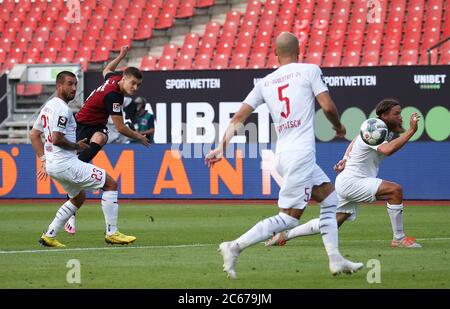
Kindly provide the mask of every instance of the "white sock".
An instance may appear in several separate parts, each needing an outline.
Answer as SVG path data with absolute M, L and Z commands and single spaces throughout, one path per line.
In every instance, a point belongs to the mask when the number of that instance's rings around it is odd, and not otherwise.
M 317 234 L 320 232 L 319 223 L 319 218 L 315 218 L 303 224 L 298 226 L 293 229 L 286 232 L 285 239 L 288 240 L 301 236 L 304 236 Z
M 322 201 L 320 211 L 319 225 L 320 231 L 325 248 L 330 260 L 336 260 L 341 258 L 338 248 L 338 230 L 336 218 L 336 206 L 338 202 L 336 191 L 333 191 L 327 198 Z
M 260 221 L 248 231 L 237 239 L 236 238 L 236 242 L 240 249 L 242 250 L 250 246 L 265 240 L 269 238 L 275 234 L 288 229 L 291 229 L 298 225 L 298 220 L 284 213 L 281 212 L 275 216 L 270 217 Z
M 403 227 L 403 204 L 396 205 L 392 205 L 388 203 L 387 204 L 387 211 L 389 215 L 392 227 L 394 239 L 399 240 L 404 239 L 405 235 Z
M 44 234 L 49 237 L 55 237 L 59 231 L 64 225 L 68 220 L 78 209 L 70 200 L 68 200 L 59 208 L 54 219 L 49 226 L 47 232 Z
M 118 191 L 104 191 L 102 197 L 102 208 L 105 219 L 106 227 L 106 233 L 108 236 L 113 234 L 117 231 L 118 211 Z

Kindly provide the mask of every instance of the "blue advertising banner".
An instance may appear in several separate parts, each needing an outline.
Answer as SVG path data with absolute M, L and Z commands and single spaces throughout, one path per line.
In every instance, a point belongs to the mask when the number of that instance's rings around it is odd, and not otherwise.
M 93 163 L 105 169 L 119 184 L 119 193 L 121 198 L 184 199 L 277 199 L 280 178 L 273 169 L 274 153 L 264 145 L 254 145 L 244 144 L 238 147 L 235 153 L 240 154 L 234 158 L 223 160 L 211 170 L 204 165 L 204 155 L 209 149 L 210 145 L 192 144 L 185 144 L 189 149 L 168 144 L 152 145 L 148 148 L 132 144 L 127 145 L 109 144 L 98 154 Z M 403 186 L 405 199 L 417 199 L 450 200 L 450 142 L 415 142 L 406 144 L 402 150 L 383 161 L 380 170 L 380 178 L 399 183 Z M 36 177 L 36 171 L 40 164 L 33 151 L 31 145 L 0 145 L 0 198 L 64 198 L 65 194 L 61 187 L 54 180 L 38 181 Z M 330 142 L 317 144 L 317 161 L 333 182 L 335 177 L 332 167 L 342 156 L 348 144 L 340 142 Z M 99 196 L 97 192 L 88 192 L 89 197 Z

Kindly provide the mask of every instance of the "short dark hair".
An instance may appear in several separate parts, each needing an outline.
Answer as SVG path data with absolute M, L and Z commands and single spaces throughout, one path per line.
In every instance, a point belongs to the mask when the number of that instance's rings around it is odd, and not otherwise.
M 378 117 L 381 117 L 381 115 L 388 112 L 395 106 L 400 105 L 399 101 L 395 99 L 389 98 L 385 99 L 384 99 L 379 102 L 376 107 L 376 113 Z
M 143 79 L 143 75 L 141 71 L 138 68 L 134 67 L 128 67 L 124 70 L 123 75 L 133 76 L 138 79 L 141 80 Z
M 57 74 L 56 80 L 56 84 L 63 84 L 65 80 L 65 77 L 68 76 L 76 78 L 76 76 L 73 72 L 67 71 L 61 71 L 61 72 Z

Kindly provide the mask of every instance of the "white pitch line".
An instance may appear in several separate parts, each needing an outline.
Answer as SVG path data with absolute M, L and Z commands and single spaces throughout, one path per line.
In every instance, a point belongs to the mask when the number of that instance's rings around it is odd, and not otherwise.
M 118 250 L 141 249 L 157 249 L 180 248 L 188 248 L 199 247 L 214 246 L 219 244 L 188 244 L 184 245 L 179 245 L 157 246 L 131 246 L 109 247 L 78 248 L 56 249 L 28 250 L 4 251 L 0 251 L 0 254 L 9 254 L 32 253 L 47 253 L 60 252 L 83 251 L 90 251 L 113 250 Z M 346 242 L 389 242 L 389 239 L 378 240 L 343 240 L 344 244 Z M 417 240 L 422 241 L 431 241 L 450 240 L 450 237 L 443 237 L 441 238 L 417 238 Z M 304 239 L 305 242 L 311 241 L 311 239 Z
M 140 249 L 155 249 L 178 248 L 201 247 L 208 246 L 214 244 L 192 244 L 190 245 L 180 245 L 158 246 L 131 246 L 109 247 L 105 247 L 83 248 L 78 248 L 56 249 L 28 250 L 6 251 L 0 251 L 0 254 L 8 254 L 29 253 L 46 253 L 59 252 L 82 251 L 88 251 L 111 250 L 117 250 Z

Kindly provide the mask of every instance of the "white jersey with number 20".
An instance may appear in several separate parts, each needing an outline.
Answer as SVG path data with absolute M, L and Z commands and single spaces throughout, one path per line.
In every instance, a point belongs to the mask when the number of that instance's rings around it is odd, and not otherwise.
M 271 114 L 274 123 L 278 138 L 276 149 L 276 154 L 288 150 L 315 151 L 314 117 L 315 111 L 315 96 L 323 92 L 328 90 L 322 79 L 322 73 L 319 67 L 313 64 L 296 63 L 293 63 L 282 66 L 258 82 L 244 101 L 255 109 L 261 104 L 266 103 Z
M 67 150 L 52 144 L 52 132 L 56 131 L 63 133 L 68 141 L 75 143 L 76 141 L 76 122 L 72 112 L 67 103 L 58 97 L 54 97 L 46 103 L 40 112 L 38 117 L 35 122 L 33 128 L 44 133 L 45 139 L 44 146 L 44 150 L 46 157 L 46 166 L 47 170 L 58 171 L 63 171 L 69 164 L 70 166 L 72 160 L 77 160 L 76 151 L 74 150 Z

